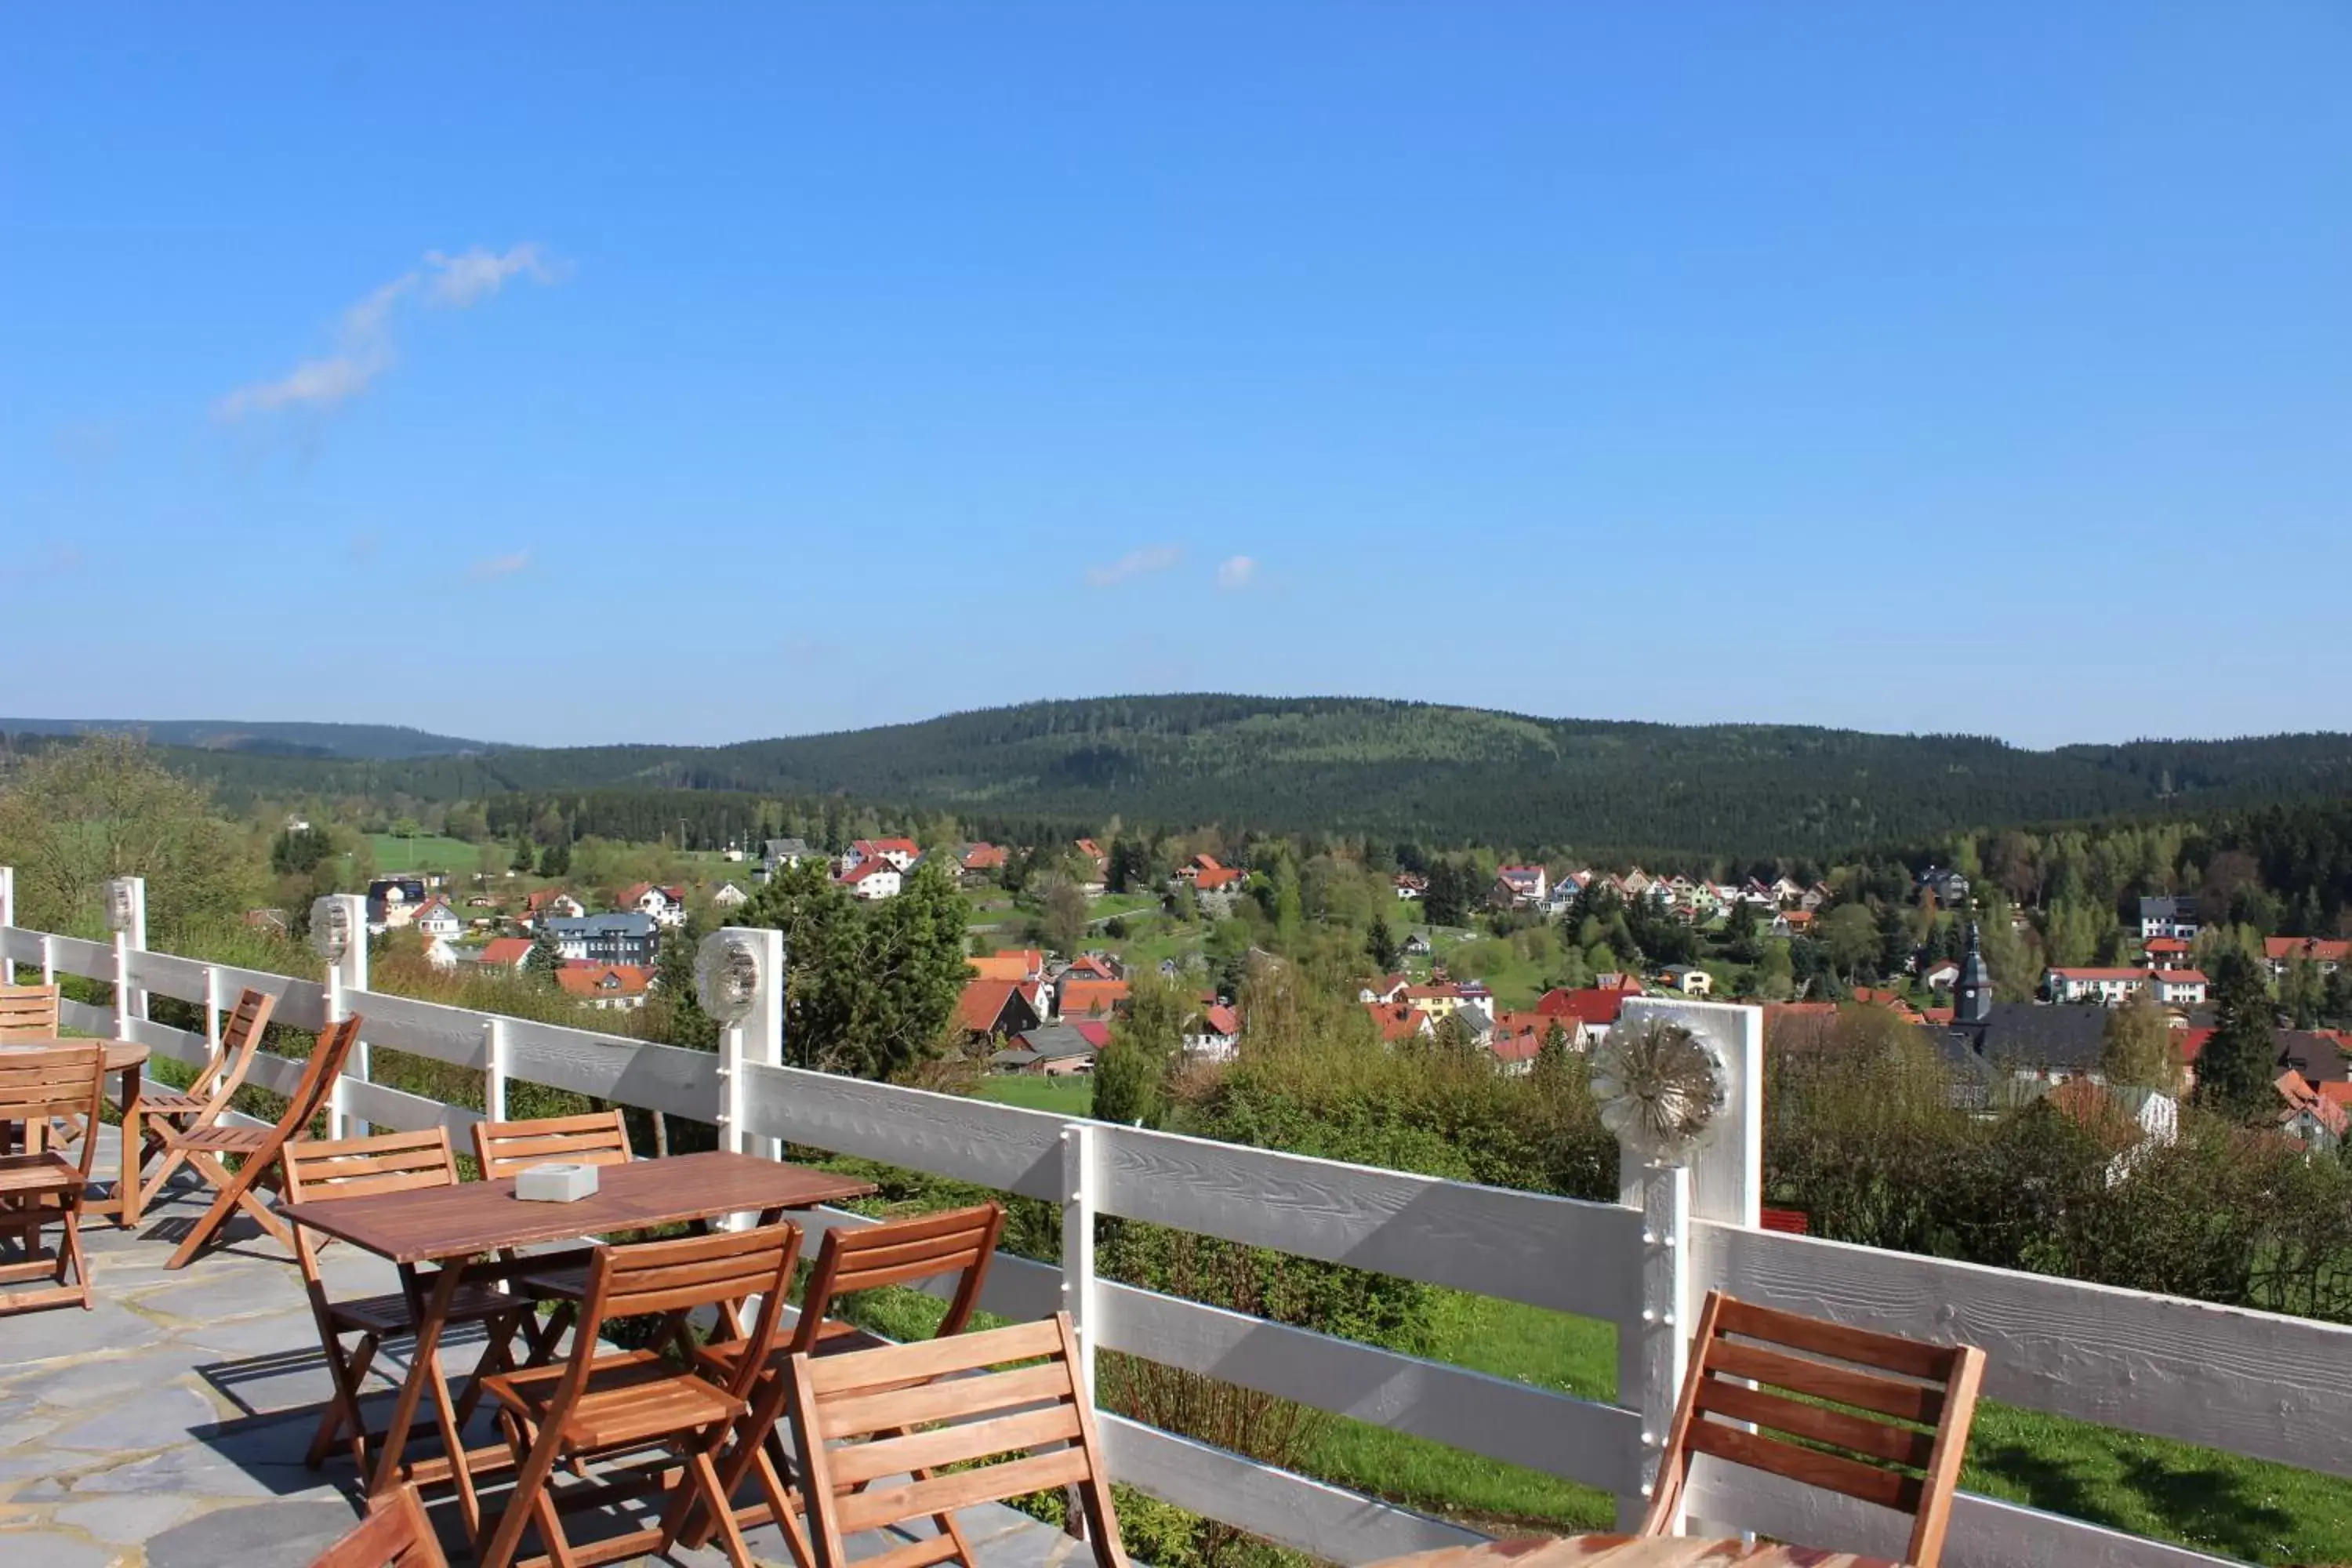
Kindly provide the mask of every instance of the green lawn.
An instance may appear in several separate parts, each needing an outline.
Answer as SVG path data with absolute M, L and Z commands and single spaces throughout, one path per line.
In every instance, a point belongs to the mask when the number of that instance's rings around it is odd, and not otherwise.
M 1091 1076 L 1078 1075 L 1052 1078 L 1006 1074 L 990 1076 L 982 1081 L 977 1092 L 978 1098 L 1020 1108 L 1050 1111 L 1061 1115 L 1082 1117 L 1090 1115 L 1093 1086 Z
M 483 847 L 442 836 L 421 836 L 412 838 L 385 834 L 367 835 L 379 872 L 387 874 L 404 871 L 459 872 L 468 875 L 484 868 Z M 496 869 L 504 870 L 506 854 L 492 847 L 492 853 L 499 855 Z
M 2352 1481 L 1989 1402 L 1979 1406 L 1963 1480 L 1965 1489 L 2125 1531 L 2258 1563 L 2339 1563 L 2352 1562 Z M 1493 1525 L 1552 1529 L 1605 1529 L 1613 1519 L 1613 1502 L 1600 1491 L 1363 1424 L 1336 1420 L 1315 1449 L 1307 1468 L 1338 1482 L 1433 1511 Z M 1615 1331 L 1611 1324 L 1444 1290 L 1440 1294 L 1432 1358 L 1588 1398 L 1614 1397 Z

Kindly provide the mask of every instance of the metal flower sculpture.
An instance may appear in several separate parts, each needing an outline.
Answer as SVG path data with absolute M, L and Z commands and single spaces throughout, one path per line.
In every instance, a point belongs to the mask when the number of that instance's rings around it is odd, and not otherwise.
M 1679 1164 L 1724 1112 L 1727 1102 L 1727 1067 L 1715 1047 L 1679 1024 L 1657 1019 L 1614 1028 L 1594 1058 L 1591 1081 L 1602 1121 L 1625 1147 L 1652 1164 Z
M 750 1014 L 756 1001 L 761 980 L 759 954 L 751 943 L 742 938 L 721 931 L 707 936 L 698 947 L 695 970 L 697 995 L 704 1012 L 724 1027 L 740 1024 Z
M 310 913 L 310 939 L 313 949 L 331 964 L 340 963 L 350 951 L 352 941 L 352 924 L 348 909 L 341 898 L 327 894 L 314 900 Z

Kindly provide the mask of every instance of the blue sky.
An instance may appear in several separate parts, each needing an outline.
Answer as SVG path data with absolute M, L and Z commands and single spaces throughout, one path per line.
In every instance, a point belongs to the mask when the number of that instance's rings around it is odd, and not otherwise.
M 1048 695 L 1192 689 L 1397 695 L 1568 715 L 1989 731 L 2028 742 L 2352 726 L 2352 11 L 2340 5 L 1216 5 L 9 7 L 0 29 L 0 713 L 373 720 L 519 742 L 715 741 L 857 725 Z

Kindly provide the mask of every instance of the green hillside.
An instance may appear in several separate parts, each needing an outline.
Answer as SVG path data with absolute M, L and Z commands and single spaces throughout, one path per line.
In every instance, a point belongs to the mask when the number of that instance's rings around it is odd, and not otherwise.
M 772 799 L 832 797 L 951 809 L 969 819 L 1104 820 L 1359 832 L 1425 840 L 1754 856 L 1807 854 L 1976 826 L 2352 795 L 2352 735 L 2326 734 L 2028 750 L 1978 737 L 1882 735 L 1790 725 L 1682 726 L 1533 718 L 1486 710 L 1381 700 L 1176 695 L 1042 702 L 869 730 L 714 747 L 498 748 L 478 754 L 360 762 L 224 751 L 174 752 L 174 764 L 238 796 L 320 795 L 444 800 L 502 792 L 730 791 Z

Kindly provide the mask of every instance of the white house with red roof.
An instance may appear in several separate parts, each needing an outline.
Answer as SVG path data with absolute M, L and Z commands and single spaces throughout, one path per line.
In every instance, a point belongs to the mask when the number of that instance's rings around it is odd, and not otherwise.
M 920 847 L 913 841 L 903 837 L 871 840 L 864 839 L 854 841 L 845 856 L 845 870 L 877 860 L 885 862 L 898 872 L 905 873 L 921 855 Z
M 903 868 L 892 864 L 888 858 L 878 855 L 853 866 L 837 879 L 853 897 L 866 901 L 878 901 L 897 897 L 903 888 Z
M 674 928 L 684 925 L 687 918 L 686 895 L 683 886 L 666 887 L 640 881 L 625 889 L 617 895 L 614 907 L 617 910 L 643 912 L 661 926 Z
M 521 970 L 533 946 L 532 939 L 521 937 L 500 937 L 491 941 L 476 954 L 476 962 L 482 969 L 515 972 Z
M 2352 959 L 2352 939 L 2334 939 L 2294 937 L 2271 937 L 2264 941 L 2265 955 L 2276 978 L 2284 979 L 2290 964 L 2297 961 L 2312 963 L 2324 973 L 2332 973 Z
M 1186 1025 L 1181 1046 L 1186 1056 L 1195 1060 L 1229 1061 L 1237 1052 L 1242 1028 L 1235 1009 L 1221 1002 L 1208 1001 Z
M 2092 1001 L 2109 1005 L 2118 1005 L 2147 986 L 2150 972 L 2135 968 L 2064 966 L 2053 966 L 2045 972 L 2044 988 L 2052 1002 L 2075 1003 Z
M 409 923 L 429 940 L 453 941 L 463 934 L 465 922 L 442 898 L 435 897 L 417 908 Z
M 542 889 L 530 893 L 526 899 L 523 910 L 518 921 L 524 929 L 531 929 L 539 921 L 550 919 L 581 919 L 586 917 L 586 909 L 579 900 L 560 889 Z
M 1543 903 L 1551 885 L 1546 868 L 1538 865 L 1510 865 L 1498 868 L 1491 900 L 1502 908 L 1534 908 Z
M 2149 977 L 2158 1003 L 2170 1006 L 2201 1005 L 2208 1000 L 2209 980 L 2204 973 L 2192 968 L 2151 971 Z

